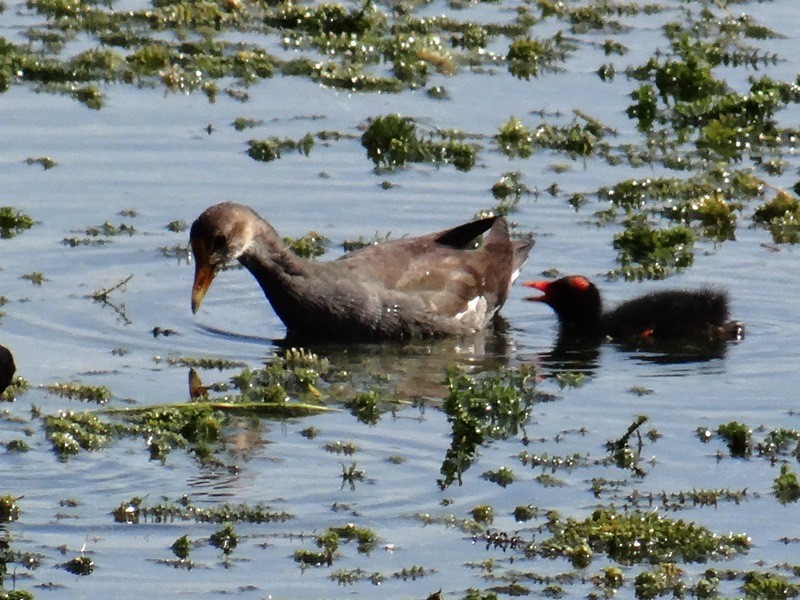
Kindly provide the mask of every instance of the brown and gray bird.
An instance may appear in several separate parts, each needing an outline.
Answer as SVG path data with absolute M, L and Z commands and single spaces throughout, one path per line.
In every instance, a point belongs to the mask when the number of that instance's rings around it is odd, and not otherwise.
M 236 259 L 253 274 L 276 313 L 286 326 L 290 335 L 337 340 L 371 340 L 423 338 L 475 333 L 488 325 L 507 299 L 510 288 L 533 245 L 532 239 L 510 240 L 506 220 L 501 217 L 486 218 L 427 235 L 368 246 L 329 262 L 307 260 L 294 254 L 270 225 L 249 207 L 233 203 L 222 203 L 206 209 L 191 226 L 190 239 L 196 268 L 192 293 L 192 310 L 196 313 L 217 272 L 228 263 Z M 473 249 L 476 238 L 484 234 L 483 244 Z
M 11 382 L 16 369 L 16 368 L 13 356 L 9 349 L 4 346 L 0 345 L 0 393 L 4 392 Z

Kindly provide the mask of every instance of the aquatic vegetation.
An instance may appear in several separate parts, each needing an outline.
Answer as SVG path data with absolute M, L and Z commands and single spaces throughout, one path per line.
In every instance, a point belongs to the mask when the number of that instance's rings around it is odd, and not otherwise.
M 533 132 L 532 140 L 534 147 L 543 148 L 565 153 L 569 157 L 574 159 L 579 157 L 586 158 L 605 148 L 602 141 L 607 133 L 606 128 L 598 121 L 580 112 L 576 112 L 576 116 L 570 125 L 555 125 L 547 123 L 541 123 Z
M 750 572 L 743 575 L 742 579 L 743 581 L 741 588 L 747 598 L 779 599 L 780 598 L 795 597 L 800 595 L 800 586 L 790 583 L 786 578 L 773 573 Z
M 452 427 L 451 445 L 447 451 L 440 471 L 442 476 L 438 481 L 441 488 L 445 489 L 455 481 L 461 482 L 462 475 L 470 466 L 479 447 L 494 439 L 504 439 L 514 436 L 523 431 L 529 416 L 531 405 L 535 402 L 534 373 L 529 367 L 516 370 L 506 370 L 488 374 L 482 378 L 475 378 L 455 369 L 448 370 L 446 377 L 449 392 L 443 403 L 443 408 Z
M 223 528 L 213 533 L 209 536 L 209 542 L 212 546 L 221 550 L 226 555 L 231 554 L 238 544 L 238 537 L 230 523 L 226 523 Z
M 1 445 L 4 445 L 7 452 L 18 453 L 28 452 L 30 450 L 30 446 L 25 440 L 19 439 L 13 439 Z
M 305 77 L 327 86 L 366 93 L 395 93 L 428 85 L 431 77 L 451 75 L 467 65 L 475 74 L 495 73 L 495 67 L 503 64 L 514 77 L 526 79 L 557 71 L 577 50 L 592 49 L 607 55 L 625 56 L 626 46 L 617 39 L 594 40 L 598 32 L 613 34 L 627 31 L 629 17 L 662 13 L 667 9 L 655 3 L 605 2 L 576 6 L 541 0 L 533 6 L 519 6 L 511 22 L 474 22 L 453 15 L 419 16 L 415 4 L 386 8 L 374 4 L 346 7 L 331 2 L 309 7 L 284 2 L 251 4 L 247 6 L 178 2 L 146 9 L 124 10 L 93 6 L 81 9 L 48 0 L 32 0 L 24 9 L 42 24 L 29 28 L 27 45 L 3 41 L 4 63 L 0 69 L 0 91 L 20 83 L 35 86 L 36 90 L 70 95 L 93 109 L 103 106 L 102 85 L 162 86 L 173 92 L 203 91 L 212 103 L 220 91 L 245 102 L 248 84 L 275 76 Z M 643 137 L 616 147 L 605 140 L 613 132 L 581 114 L 572 124 L 544 123 L 533 129 L 510 116 L 497 138 L 502 151 L 522 160 L 540 147 L 575 158 L 603 157 L 611 166 L 626 161 L 632 166 L 659 165 L 668 170 L 691 170 L 699 188 L 681 204 L 662 197 L 654 201 L 667 218 L 691 227 L 697 236 L 717 241 L 734 240 L 740 205 L 731 202 L 740 196 L 719 183 L 718 168 L 741 164 L 742 171 L 759 170 L 768 176 L 784 172 L 792 163 L 784 157 L 797 148 L 798 130 L 780 124 L 779 112 L 800 100 L 797 82 L 777 81 L 762 73 L 751 77 L 744 88 L 733 90 L 720 75 L 719 67 L 757 69 L 776 64 L 782 57 L 759 49 L 753 42 L 781 37 L 748 15 L 730 15 L 722 6 L 682 7 L 680 18 L 667 22 L 662 31 L 668 45 L 642 64 L 619 68 L 607 62 L 596 71 L 608 83 L 620 72 L 639 82 L 627 110 Z M 377 168 L 401 168 L 411 162 L 451 163 L 464 172 L 474 166 L 480 146 L 465 141 L 470 134 L 443 133 L 433 126 L 427 135 L 410 119 L 375 116 L 361 140 Z M 275 137 L 249 141 L 248 153 L 258 160 L 274 160 L 290 150 L 308 154 L 316 136 L 309 134 L 299 140 Z M 800 241 L 796 216 L 786 215 L 768 227 L 777 242 Z M 632 279 L 667 277 L 677 270 L 656 265 L 625 265 L 618 273 Z M 79 31 L 88 38 L 89 47 L 72 56 L 63 56 L 66 41 Z M 266 42 L 233 42 L 225 35 L 236 32 L 261 35 Z M 585 203 L 586 191 L 568 190 L 567 196 L 576 210 Z M 232 124 L 239 131 L 262 124 L 259 119 L 239 117 Z M 435 83 L 425 90 L 432 98 L 446 98 L 446 87 Z M 64 243 L 75 246 L 92 243 L 85 239 L 67 238 Z M 545 22 L 556 32 L 542 36 L 536 30 Z M 220 79 L 235 79 L 235 86 L 221 89 Z M 639 205 L 625 210 L 640 215 L 647 209 Z M 507 44 L 505 56 L 490 50 Z
M 537 454 L 524 450 L 519 453 L 518 457 L 523 466 L 529 466 L 532 468 L 542 467 L 554 472 L 559 469 L 564 469 L 569 470 L 583 466 L 587 466 L 590 462 L 587 456 L 579 453 L 575 453 L 563 456 L 559 455 L 552 455 L 547 453 Z
M 345 442 L 337 441 L 325 444 L 324 447 L 325 451 L 334 454 L 342 454 L 348 456 L 355 454 L 358 450 L 357 445 L 352 442 Z
M 525 522 L 538 517 L 541 512 L 539 508 L 532 505 L 520 505 L 514 508 L 513 515 L 516 522 Z
M 508 121 L 501 125 L 500 130 L 495 136 L 495 138 L 501 151 L 509 158 L 527 158 L 533 153 L 533 132 L 527 127 L 517 118 L 512 116 Z
M 494 518 L 494 509 L 489 505 L 477 505 L 469 512 L 478 524 L 489 524 L 493 522 Z
M 43 156 L 44 157 L 29 157 L 25 160 L 26 164 L 31 165 L 37 164 L 41 166 L 44 170 L 49 170 L 58 165 L 58 163 L 54 160 L 52 158 Z
M 613 245 L 618 251 L 618 262 L 622 265 L 611 273 L 615 275 L 621 275 L 627 280 L 662 279 L 668 276 L 674 271 L 679 271 L 688 267 L 694 262 L 693 247 L 695 237 L 691 230 L 684 226 L 677 226 L 660 229 L 653 228 L 643 217 L 634 217 L 627 220 L 625 230 L 614 236 Z
M 98 226 L 90 226 L 85 229 L 85 234 L 90 237 L 97 237 L 101 236 L 108 237 L 113 237 L 125 234 L 129 236 L 134 235 L 136 231 L 134 226 L 124 223 L 120 223 L 120 225 L 115 225 L 108 221 L 105 221 L 104 223 Z
M 372 530 L 368 528 L 358 526 L 352 523 L 336 527 L 329 527 L 327 531 L 329 535 L 336 535 L 337 545 L 338 548 L 338 541 L 348 542 L 353 541 L 357 541 L 357 549 L 359 553 L 369 554 L 375 547 L 379 539 L 376 533 Z
M 104 404 L 111 399 L 111 390 L 105 386 L 94 386 L 82 384 L 70 383 L 57 383 L 46 385 L 45 388 L 49 393 L 66 398 L 92 402 L 100 404 Z
M 41 286 L 43 282 L 47 280 L 42 272 L 34 272 L 21 275 L 20 278 L 30 281 L 33 285 L 37 286 Z
M 186 231 L 188 228 L 186 221 L 182 220 L 175 220 L 168 223 L 165 228 L 169 231 L 177 233 Z
M 187 535 L 183 535 L 174 542 L 170 547 L 170 549 L 177 558 L 182 561 L 187 561 L 191 551 L 191 544 Z
M 307 157 L 314 145 L 314 138 L 311 133 L 307 133 L 304 137 L 298 140 L 294 140 L 289 138 L 279 138 L 275 137 L 259 140 L 249 140 L 247 153 L 252 159 L 264 162 L 269 162 L 281 158 L 283 152 L 296 151 Z
M 172 523 L 176 521 L 193 521 L 199 523 L 229 524 L 234 523 L 257 523 L 283 522 L 293 518 L 293 514 L 283 511 L 276 511 L 261 503 L 251 506 L 245 503 L 213 506 L 193 504 L 189 498 L 185 496 L 177 501 L 171 501 L 167 498 L 156 504 L 150 505 L 146 503 L 146 498 L 134 497 L 121 503 L 111 511 L 115 523 Z
M 10 206 L 0 206 L 0 238 L 5 239 L 11 238 L 32 227 L 33 227 L 33 219 L 20 210 Z
M 599 509 L 582 521 L 571 518 L 562 521 L 557 518 L 547 526 L 553 535 L 539 543 L 529 545 L 525 554 L 546 557 L 561 557 L 569 559 L 576 547 L 586 545 L 595 553 L 605 554 L 609 559 L 623 565 L 643 563 L 666 563 L 678 560 L 689 563 L 723 559 L 748 550 L 750 546 L 750 538 L 743 534 L 718 535 L 699 525 L 681 520 L 674 520 L 654 512 L 631 511 L 623 514 L 611 509 Z
M 334 563 L 332 557 L 326 552 L 314 551 L 303 549 L 299 549 L 294 552 L 294 561 L 306 566 L 330 566 Z
M 220 371 L 228 369 L 241 368 L 247 367 L 245 362 L 221 358 L 203 357 L 170 356 L 165 361 L 171 366 L 177 366 L 198 369 L 215 369 Z
M 315 258 L 324 255 L 326 251 L 326 247 L 330 240 L 324 236 L 314 231 L 312 231 L 299 238 L 284 237 L 282 241 L 296 254 L 304 258 Z
M 362 145 L 367 151 L 367 155 L 377 167 L 398 168 L 405 166 L 409 162 L 452 163 L 458 170 L 468 171 L 475 165 L 477 147 L 473 144 L 468 144 L 461 141 L 465 135 L 460 132 L 432 132 L 425 137 L 418 135 L 416 123 L 410 118 L 391 114 L 372 118 L 361 138 Z M 435 137 L 439 138 L 443 141 L 434 141 Z
M 791 502 L 797 502 L 800 497 L 800 483 L 795 473 L 790 470 L 789 466 L 784 464 L 780 468 L 780 474 L 776 478 L 773 485 L 773 494 L 781 504 L 787 504 Z
M 116 312 L 120 320 L 126 325 L 130 325 L 131 321 L 127 317 L 124 304 L 120 305 L 116 304 L 109 299 L 110 295 L 116 291 L 124 288 L 133 277 L 133 273 L 110 287 L 97 290 L 87 297 L 98 303 L 102 306 L 109 306 Z
M 76 454 L 81 450 L 96 450 L 105 446 L 116 433 L 118 427 L 101 421 L 96 415 L 89 413 L 75 413 L 71 411 L 61 411 L 55 415 L 44 415 L 44 424 L 47 437 L 51 443 L 54 451 L 61 460 L 65 460 L 70 456 Z
M 642 492 L 635 490 L 625 497 L 628 506 L 635 508 L 647 508 L 659 505 L 664 509 L 674 511 L 703 506 L 716 506 L 724 502 L 731 502 L 737 505 L 752 497 L 747 488 L 737 490 L 731 489 L 700 489 L 682 490 L 668 493 L 664 491 L 658 493 L 648 492 Z
M 19 396 L 25 393 L 30 387 L 28 380 L 18 375 L 14 375 L 9 385 L 0 396 L 0 401 L 5 402 L 12 402 Z
M 205 447 L 217 440 L 223 417 L 221 412 L 217 412 L 208 404 L 198 403 L 139 409 L 121 409 L 108 412 L 122 419 L 116 421 L 100 419 L 100 413 L 61 411 L 55 415 L 44 415 L 44 424 L 47 437 L 59 458 L 64 460 L 82 450 L 96 450 L 105 446 L 115 439 L 126 437 L 144 437 L 152 458 L 164 461 L 172 448 L 187 448 L 201 461 L 206 455 Z
M 634 580 L 634 586 L 637 598 L 652 599 L 664 596 L 670 593 L 677 597 L 682 596 L 685 592 L 685 585 L 682 578 L 684 572 L 681 568 L 672 563 L 658 565 L 650 570 L 639 573 Z
M 718 435 L 724 439 L 728 446 L 731 456 L 736 457 L 746 457 L 752 453 L 752 432 L 749 427 L 735 421 L 726 424 L 720 425 L 717 430 Z
M 355 490 L 356 486 L 356 482 L 364 482 L 365 474 L 362 469 L 357 469 L 357 462 L 352 462 L 349 467 L 342 464 L 342 487 L 344 488 L 345 484 L 349 484 L 350 490 Z
M 631 471 L 635 476 L 642 477 L 646 474 L 640 465 L 642 441 L 639 432 L 639 427 L 648 421 L 648 417 L 639 414 L 634 420 L 623 435 L 619 439 L 606 441 L 606 448 L 613 463 L 620 468 L 627 469 Z M 635 432 L 638 437 L 638 444 L 636 448 L 631 447 L 630 440 Z
M 234 120 L 232 125 L 236 131 L 242 131 L 246 129 L 259 127 L 264 124 L 264 121 L 260 119 L 239 117 Z
M 559 70 L 561 65 L 576 48 L 575 44 L 559 31 L 551 38 L 539 39 L 528 37 L 521 37 L 513 40 L 509 47 L 506 57 L 509 72 L 517 78 L 526 80 L 537 77 L 543 72 L 550 72 Z
M 568 388 L 576 389 L 582 387 L 586 381 L 586 374 L 573 371 L 560 371 L 555 373 L 554 374 L 554 378 L 561 390 Z
M 345 405 L 356 418 L 361 422 L 370 425 L 374 425 L 380 420 L 381 412 L 378 406 L 381 396 L 375 391 L 361 393 L 349 400 L 345 401 Z
M 768 229 L 776 243 L 789 243 L 793 244 L 800 243 L 800 200 L 780 190 L 774 198 L 756 209 L 753 214 L 753 222 Z
M 504 488 L 514 482 L 514 475 L 512 470 L 506 467 L 501 467 L 494 471 L 487 471 L 482 474 L 481 477 Z
M 527 185 L 522 182 L 522 173 L 517 171 L 503 173 L 501 176 L 492 186 L 491 190 L 493 197 L 508 207 L 507 212 L 511 212 L 524 194 L 532 193 Z
M 95 566 L 94 561 L 90 558 L 84 555 L 82 555 L 69 560 L 69 561 L 59 566 L 73 575 L 83 576 L 87 576 L 93 573 Z
M 16 521 L 19 517 L 20 510 L 17 501 L 19 499 L 7 494 L 0 497 L 0 523 L 8 523 Z

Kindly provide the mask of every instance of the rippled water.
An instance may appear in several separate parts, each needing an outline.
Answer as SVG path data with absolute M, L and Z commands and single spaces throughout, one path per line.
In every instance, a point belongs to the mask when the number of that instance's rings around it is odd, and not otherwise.
M 635 134 L 622 109 L 635 82 L 602 83 L 594 73 L 600 58 L 584 50 L 566 64 L 567 72 L 529 81 L 466 73 L 444 80 L 453 100 L 437 103 L 421 91 L 390 95 L 342 93 L 296 78 L 276 78 L 253 86 L 244 105 L 222 96 L 212 105 L 201 95 L 163 95 L 161 91 L 109 85 L 107 106 L 94 112 L 69 99 L 14 86 L 0 97 L 0 203 L 21 209 L 38 221 L 33 229 L 0 243 L 0 293 L 8 299 L 0 325 L 0 342 L 14 350 L 19 373 L 35 386 L 4 409 L 0 442 L 25 437 L 32 450 L 2 455 L 1 493 L 20 497 L 21 518 L 5 528 L 15 549 L 43 554 L 42 569 L 15 569 L 16 587 L 43 597 L 118 597 L 423 598 L 441 588 L 445 597 L 462 598 L 466 589 L 491 586 L 471 564 L 494 559 L 497 569 L 552 575 L 573 571 L 567 561 L 523 560 L 519 554 L 487 549 L 459 529 L 413 519 L 416 514 L 465 518 L 476 504 L 492 504 L 497 515 L 492 528 L 531 535 L 510 513 L 526 503 L 583 519 L 598 503 L 589 490 L 592 477 L 631 481 L 630 472 L 597 465 L 554 473 L 566 487 L 547 487 L 533 480 L 540 473 L 513 459 L 520 451 L 605 457 L 604 442 L 620 437 L 638 413 L 664 436 L 645 446 L 648 474 L 635 487 L 656 493 L 701 488 L 749 489 L 746 501 L 678 513 L 723 535 L 731 531 L 750 534 L 754 548 L 720 567 L 747 570 L 797 561 L 797 546 L 779 539 L 800 537 L 798 505 L 779 506 L 770 493 L 778 468 L 761 459 L 716 459 L 724 444 L 698 442 L 694 429 L 736 420 L 755 427 L 800 429 L 797 407 L 800 326 L 796 315 L 800 264 L 793 246 L 774 247 L 765 231 L 740 227 L 735 243 L 700 244 L 694 267 L 667 282 L 601 284 L 609 303 L 667 285 L 715 285 L 731 291 L 733 316 L 747 323 L 747 338 L 713 360 L 665 363 L 652 356 L 603 347 L 582 387 L 561 389 L 548 377 L 539 386 L 556 398 L 536 406 L 527 430 L 529 445 L 516 438 L 486 446 L 460 485 L 441 492 L 436 483 L 451 429 L 438 407 L 444 366 L 456 363 L 476 371 L 501 365 L 540 364 L 555 339 L 555 320 L 546 307 L 522 302 L 525 292 L 516 287 L 504 311 L 510 331 L 458 348 L 452 342 L 402 349 L 392 346 L 361 349 L 314 348 L 342 368 L 384 370 L 406 395 L 429 397 L 428 406 L 402 408 L 370 428 L 343 411 L 289 422 L 235 420 L 227 432 L 226 469 L 204 468 L 177 450 L 164 465 L 150 461 L 142 440 L 128 440 L 60 462 L 51 451 L 39 420 L 29 420 L 32 406 L 45 414 L 89 408 L 34 387 L 64 380 L 110 387 L 114 406 L 179 402 L 187 398 L 187 372 L 161 360 L 170 356 L 210 356 L 239 360 L 255 368 L 270 356 L 285 331 L 247 272 L 237 269 L 220 274 L 195 318 L 188 307 L 193 268 L 186 260 L 165 257 L 160 248 L 185 247 L 188 235 L 165 230 L 171 220 L 191 221 L 208 205 L 229 199 L 252 205 L 284 235 L 299 236 L 313 228 L 337 243 L 376 232 L 414 235 L 462 222 L 494 202 L 489 189 L 504 171 L 519 170 L 530 187 L 542 190 L 554 182 L 567 192 L 592 190 L 630 176 L 653 176 L 653 172 L 578 160 L 558 175 L 549 166 L 564 159 L 542 152 L 522 162 L 485 150 L 472 172 L 421 165 L 377 176 L 357 140 L 315 147 L 309 157 L 291 154 L 265 165 L 244 154 L 249 137 L 300 136 L 323 128 L 357 134 L 367 117 L 393 112 L 490 136 L 513 114 L 536 124 L 531 112 L 581 109 L 617 129 L 622 140 Z M 114 523 L 110 511 L 134 496 L 177 499 L 185 494 L 198 504 L 261 502 L 296 515 L 293 521 L 262 525 L 234 524 L 241 543 L 225 567 L 219 551 L 201 543 L 193 552 L 194 570 L 175 569 L 159 562 L 171 559 L 170 544 L 183 534 L 200 541 L 219 527 L 189 522 L 127 526 Z M 512 219 L 538 239 L 523 278 L 533 278 L 550 268 L 596 276 L 614 267 L 611 232 L 588 223 L 597 201 L 577 213 L 564 199 L 544 193 L 524 198 Z M 346 543 L 333 567 L 301 569 L 291 556 L 297 548 L 314 549 L 313 534 L 352 521 L 375 530 L 382 541 L 368 557 Z M 759 4 L 757 15 L 789 37 L 763 44 L 788 58 L 769 72 L 775 79 L 794 80 L 800 61 L 796 53 L 800 18 L 792 1 Z M 107 245 L 69 248 L 61 240 L 105 222 L 133 224 L 136 234 L 113 237 Z M 625 63 L 634 64 L 663 42 L 654 23 L 636 16 L 634 33 L 619 36 L 632 50 Z M 378 588 L 368 581 L 340 587 L 328 577 L 335 570 L 358 568 L 390 577 Z M 96 561 L 96 572 L 82 579 L 53 567 L 83 550 Z M 0 34 L 13 39 L 30 19 L 9 8 L 0 18 Z M 505 489 L 480 478 L 480 473 L 506 465 L 514 469 L 518 481 Z M 100 305 L 88 296 L 131 275 L 130 283 L 109 296 L 116 306 Z M 353 458 L 324 452 L 323 444 L 349 440 L 359 447 Z M 355 461 L 366 477 L 353 488 L 342 484 L 341 469 Z M 241 115 L 266 121 L 258 129 L 236 132 L 230 123 Z M 404 581 L 391 575 L 418 564 L 426 569 L 425 577 Z M 48 171 L 24 162 L 28 156 L 51 156 L 59 165 Z M 568 597 L 585 597 L 593 588 L 588 580 L 564 587 Z M 493 19 L 498 6 L 471 7 L 475 18 Z M 206 371 L 204 381 L 226 380 L 234 371 Z M 773 185 L 790 187 L 798 173 L 788 170 Z M 179 335 L 154 338 L 153 327 L 173 328 Z M 35 271 L 46 277 L 40 287 L 21 277 Z M 321 435 L 310 441 L 298 432 L 312 425 Z M 598 555 L 586 574 L 612 563 Z M 797 108 L 780 114 L 785 122 L 798 122 Z M 436 1 L 425 9 L 433 15 L 449 9 Z M 709 565 L 682 565 L 695 576 Z M 630 392 L 634 386 L 653 391 L 643 397 Z M 67 498 L 78 500 L 76 508 L 58 505 Z M 742 72 L 731 73 L 732 85 L 741 84 Z M 384 178 L 396 187 L 381 189 Z

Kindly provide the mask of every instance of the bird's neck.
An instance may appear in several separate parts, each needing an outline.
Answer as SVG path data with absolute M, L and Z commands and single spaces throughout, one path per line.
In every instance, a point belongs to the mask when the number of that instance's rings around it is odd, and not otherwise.
M 253 240 L 245 252 L 238 259 L 241 264 L 250 271 L 257 281 L 277 314 L 287 325 L 298 312 L 299 306 L 304 296 L 302 288 L 310 280 L 307 276 L 313 269 L 315 263 L 298 256 L 287 247 L 274 229 L 265 222 L 254 234 Z
M 566 310 L 558 311 L 560 326 L 560 331 L 563 336 L 585 339 L 589 340 L 602 336 L 605 332 L 605 316 L 602 310 L 602 305 L 600 301 L 593 301 L 580 306 L 573 306 Z

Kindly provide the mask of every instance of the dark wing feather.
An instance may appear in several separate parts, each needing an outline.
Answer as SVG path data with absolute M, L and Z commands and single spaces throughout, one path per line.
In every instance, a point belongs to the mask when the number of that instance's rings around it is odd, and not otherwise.
M 436 243 L 456 249 L 466 249 L 479 236 L 483 234 L 490 229 L 498 218 L 497 216 L 493 216 L 461 225 L 455 227 L 433 235 Z

